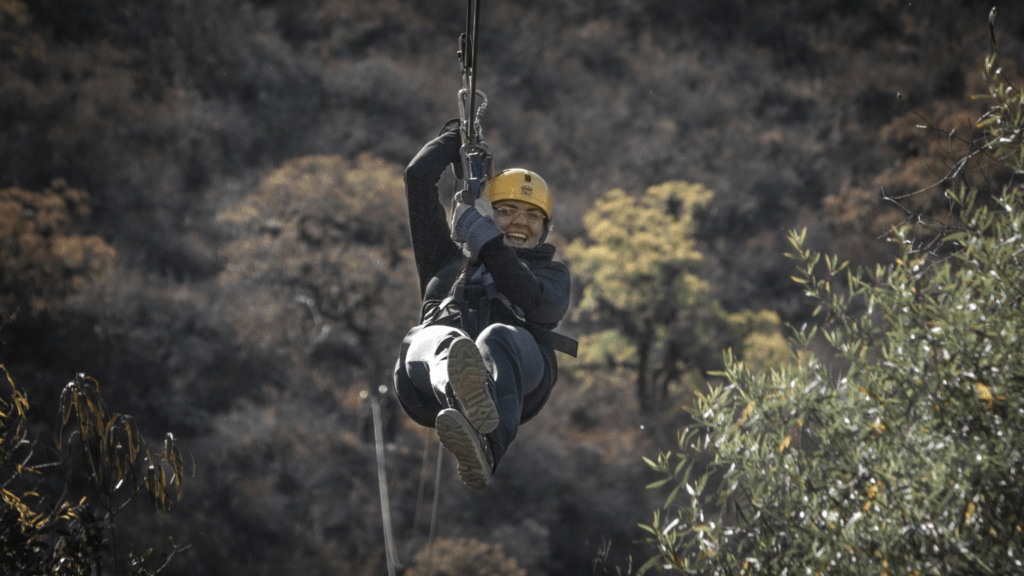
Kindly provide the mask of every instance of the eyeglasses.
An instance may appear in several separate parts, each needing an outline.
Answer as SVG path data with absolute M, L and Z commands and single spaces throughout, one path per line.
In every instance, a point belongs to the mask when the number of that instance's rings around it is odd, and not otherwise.
M 543 223 L 545 217 L 542 212 L 532 209 L 521 209 L 514 207 L 505 205 L 493 207 L 495 214 L 502 219 L 511 222 L 521 215 L 525 218 L 528 223 L 534 225 Z

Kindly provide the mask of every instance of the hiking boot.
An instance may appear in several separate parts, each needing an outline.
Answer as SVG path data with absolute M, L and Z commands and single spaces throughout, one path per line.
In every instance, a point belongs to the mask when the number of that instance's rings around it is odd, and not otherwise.
M 435 427 L 442 445 L 457 459 L 460 478 L 468 487 L 482 491 L 491 479 L 494 465 L 489 440 L 474 429 L 463 414 L 453 409 L 444 409 L 438 415 L 435 422 Z
M 488 380 L 488 375 L 479 350 L 473 340 L 465 337 L 459 337 L 450 346 L 447 366 L 448 380 L 455 397 L 459 409 L 476 431 L 484 434 L 493 432 L 499 424 L 499 416 L 492 395 L 491 386 Z

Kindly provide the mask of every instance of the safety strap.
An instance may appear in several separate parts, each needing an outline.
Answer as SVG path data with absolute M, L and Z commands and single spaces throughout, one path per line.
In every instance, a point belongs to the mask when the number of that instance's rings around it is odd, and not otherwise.
M 485 266 L 481 265 L 473 276 L 473 280 L 479 280 L 483 285 L 490 300 L 498 300 L 506 306 L 520 322 L 526 323 L 525 314 L 522 309 L 515 305 L 503 294 L 496 289 L 492 275 L 485 270 Z
M 385 549 L 389 576 L 396 576 L 396 570 L 403 568 L 398 558 L 392 528 L 389 497 L 388 497 L 382 427 L 379 401 L 376 395 L 370 393 L 376 449 L 377 470 L 381 504 L 381 509 L 385 541 Z

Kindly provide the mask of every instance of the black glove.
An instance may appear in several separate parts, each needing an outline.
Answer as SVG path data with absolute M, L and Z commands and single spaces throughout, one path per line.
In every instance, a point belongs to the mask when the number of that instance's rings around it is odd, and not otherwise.
M 505 235 L 489 215 L 482 215 L 475 206 L 460 203 L 453 214 L 453 239 L 462 244 L 471 260 L 476 260 L 480 250 L 484 245 L 496 238 L 500 238 Z
M 461 143 L 461 135 L 460 133 L 461 121 L 457 118 L 450 120 L 444 125 L 439 133 L 439 136 L 445 136 L 451 134 L 458 136 Z M 464 179 L 461 154 L 457 154 L 451 163 L 455 177 L 460 180 Z
M 461 121 L 457 118 L 450 120 L 443 126 L 441 130 L 438 134 L 439 136 L 443 135 L 447 132 L 453 132 L 458 133 L 461 126 Z

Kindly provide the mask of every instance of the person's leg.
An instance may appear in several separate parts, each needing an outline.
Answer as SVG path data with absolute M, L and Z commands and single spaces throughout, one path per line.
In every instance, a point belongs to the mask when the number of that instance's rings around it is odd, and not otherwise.
M 472 340 L 461 330 L 445 326 L 431 326 L 423 329 L 412 340 L 406 355 L 406 371 L 420 393 L 432 391 L 442 406 L 456 408 L 466 416 L 474 428 L 482 433 L 492 432 L 498 423 L 498 415 L 495 409 L 485 367 L 480 352 Z
M 447 407 L 447 403 L 442 403 L 437 397 L 431 384 L 431 367 L 434 362 L 433 355 L 430 350 L 437 348 L 437 344 L 433 342 L 440 334 L 431 334 L 432 327 L 415 326 L 404 336 L 393 375 L 396 394 L 406 413 L 417 423 L 424 426 L 432 427 L 439 412 Z
M 479 490 L 484 489 L 491 479 L 495 465 L 492 453 L 490 440 L 473 428 L 468 419 L 458 410 L 447 408 L 438 414 L 434 425 L 441 443 L 457 460 L 459 477 L 468 487 Z
M 499 425 L 499 416 L 495 405 L 492 386 L 480 351 L 474 341 L 467 337 L 460 337 L 451 343 L 448 354 L 447 367 L 448 382 L 450 386 L 447 390 L 454 396 L 459 410 L 465 416 L 476 431 L 486 434 L 491 432 Z
M 496 429 L 487 436 L 491 440 L 495 464 L 499 461 L 516 435 L 521 418 L 524 396 L 537 387 L 544 377 L 545 361 L 539 346 L 527 330 L 503 324 L 493 324 L 483 331 L 477 339 L 476 343 L 481 352 L 484 364 L 494 383 L 496 406 L 500 421 Z
M 498 424 L 498 417 L 491 394 L 489 383 L 481 355 L 474 342 L 460 330 L 444 326 L 425 327 L 410 340 L 405 359 L 405 369 L 418 394 L 434 394 L 441 408 L 433 422 L 441 444 L 458 460 L 458 471 L 464 483 L 474 489 L 483 489 L 489 481 L 494 467 L 489 440 L 483 434 L 484 430 L 490 433 Z
M 447 368 L 449 348 L 454 341 L 466 335 L 457 328 L 438 325 L 424 327 L 410 340 L 405 359 L 406 371 L 415 388 L 422 394 L 434 394 L 442 406 L 450 406 L 445 392 L 448 379 Z

